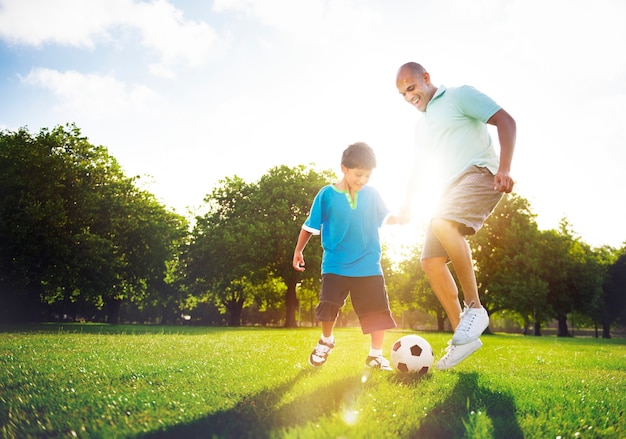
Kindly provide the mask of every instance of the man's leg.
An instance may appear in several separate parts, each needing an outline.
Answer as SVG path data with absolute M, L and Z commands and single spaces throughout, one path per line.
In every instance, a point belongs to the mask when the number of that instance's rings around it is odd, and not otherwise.
M 463 293 L 465 303 L 472 304 L 474 308 L 481 308 L 482 306 L 479 298 L 477 286 L 471 251 L 469 246 L 465 238 L 461 233 L 456 222 L 442 219 L 433 219 L 431 224 L 433 231 L 448 254 L 450 260 L 453 265 L 459 279 Z
M 437 297 L 447 315 L 454 331 L 459 323 L 461 308 L 458 298 L 458 291 L 457 286 L 447 264 L 448 257 L 436 257 L 421 260 L 421 264 Z

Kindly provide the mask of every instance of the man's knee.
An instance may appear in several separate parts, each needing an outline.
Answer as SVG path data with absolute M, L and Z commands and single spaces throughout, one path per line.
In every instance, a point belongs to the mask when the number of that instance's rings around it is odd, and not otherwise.
M 441 270 L 446 269 L 447 258 L 441 257 L 432 257 L 434 258 L 421 259 L 421 266 L 426 275 L 430 277 L 432 275 L 441 272 Z
M 435 218 L 431 220 L 431 226 L 433 231 L 437 237 L 454 235 L 458 235 L 463 237 L 475 234 L 475 230 L 459 222 L 454 221 L 440 218 Z

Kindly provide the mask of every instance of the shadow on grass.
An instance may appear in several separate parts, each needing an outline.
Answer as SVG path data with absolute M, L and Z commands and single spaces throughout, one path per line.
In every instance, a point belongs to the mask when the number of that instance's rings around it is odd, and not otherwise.
M 363 384 L 360 376 L 351 377 L 331 383 L 285 405 L 277 407 L 282 397 L 304 376 L 315 373 L 315 371 L 303 370 L 292 379 L 276 387 L 245 397 L 232 408 L 216 412 L 189 423 L 172 426 L 164 430 L 151 432 L 135 436 L 142 439 L 179 438 L 247 438 L 264 439 L 278 436 L 279 432 L 302 425 L 339 411 L 348 411 L 367 384 Z
M 494 438 L 523 439 L 524 435 L 517 421 L 514 399 L 510 394 L 494 391 L 478 385 L 478 373 L 460 373 L 458 382 L 447 399 L 433 408 L 420 424 L 416 431 L 412 432 L 409 437 L 438 439 L 436 438 L 449 439 L 470 437 L 464 424 L 471 424 L 470 415 L 471 410 L 484 412 L 491 422 L 493 435 Z

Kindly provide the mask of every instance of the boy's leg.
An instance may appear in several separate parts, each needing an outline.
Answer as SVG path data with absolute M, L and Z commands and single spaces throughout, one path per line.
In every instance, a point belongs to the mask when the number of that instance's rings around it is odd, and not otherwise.
M 386 329 L 396 328 L 396 324 L 391 314 L 384 278 L 381 274 L 373 276 L 359 277 L 352 279 L 352 304 L 360 322 L 363 334 L 370 334 L 371 340 L 371 347 L 365 362 L 366 366 L 371 368 L 383 370 L 392 370 L 387 359 L 382 355 L 382 348 Z
M 309 364 L 314 367 L 322 366 L 326 363 L 328 355 L 331 353 L 335 345 L 333 333 L 335 321 L 321 321 L 322 331 L 322 336 L 309 357 Z
M 385 330 L 377 330 L 370 333 L 371 339 L 371 346 L 370 351 L 365 363 L 368 367 L 376 369 L 385 370 L 393 370 L 388 360 L 383 356 L 382 351 L 382 347 L 384 339 Z
M 349 291 L 346 283 L 347 279 L 341 276 L 332 275 L 323 275 L 322 280 L 322 287 L 320 293 L 320 301 L 317 306 L 315 312 L 316 320 L 320 322 L 322 327 L 322 335 L 309 357 L 309 363 L 311 366 L 318 367 L 325 364 L 328 356 L 331 352 L 335 345 L 333 334 L 334 325 L 340 309 L 343 305 Z
M 385 331 L 383 330 L 377 330 L 379 331 L 374 331 L 370 334 L 371 336 L 371 347 L 378 350 L 382 349 L 383 341 L 384 341 Z
M 333 331 L 335 323 L 335 321 L 322 321 L 321 324 L 323 337 L 327 339 L 333 339 Z

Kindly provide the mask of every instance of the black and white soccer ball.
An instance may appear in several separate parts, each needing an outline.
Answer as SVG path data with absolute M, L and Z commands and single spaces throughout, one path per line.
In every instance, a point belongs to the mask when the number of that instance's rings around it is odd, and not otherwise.
M 416 373 L 420 375 L 426 374 L 432 366 L 434 359 L 434 354 L 430 343 L 422 337 L 413 334 L 404 336 L 399 339 L 393 344 L 390 355 L 390 359 L 393 366 L 398 372 L 405 373 Z

